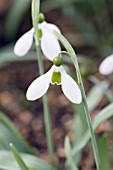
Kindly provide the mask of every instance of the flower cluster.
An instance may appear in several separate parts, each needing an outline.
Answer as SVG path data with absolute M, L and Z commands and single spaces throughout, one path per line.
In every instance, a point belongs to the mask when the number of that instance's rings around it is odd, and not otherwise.
M 38 28 L 40 32 L 40 39 L 41 49 L 43 53 L 49 60 L 53 61 L 53 65 L 49 71 L 43 75 L 42 75 L 32 82 L 27 91 L 26 96 L 28 100 L 32 101 L 37 99 L 44 95 L 47 91 L 50 83 L 54 85 L 54 84 L 61 85 L 62 90 L 66 97 L 72 102 L 77 104 L 81 103 L 82 98 L 81 96 L 81 92 L 78 85 L 77 84 L 66 72 L 62 65 L 63 61 L 60 55 L 61 51 L 60 45 L 56 36 L 54 35 L 53 30 L 55 30 L 60 33 L 61 33 L 59 29 L 56 25 L 48 23 L 44 21 L 41 23 L 39 23 Z M 34 36 L 34 28 L 31 29 L 31 30 L 26 33 L 19 39 L 15 45 L 14 49 L 14 53 L 19 56 L 22 56 L 26 54 L 30 49 L 32 45 Z

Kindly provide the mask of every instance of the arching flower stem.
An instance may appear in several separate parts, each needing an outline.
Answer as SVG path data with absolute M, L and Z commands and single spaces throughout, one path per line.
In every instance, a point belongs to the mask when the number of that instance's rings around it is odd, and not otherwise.
M 88 107 L 87 101 L 84 88 L 81 76 L 79 67 L 76 54 L 75 53 L 71 45 L 70 44 L 62 34 L 61 36 L 58 32 L 54 31 L 55 34 L 64 46 L 66 48 L 67 52 L 71 58 L 72 61 L 75 67 L 77 75 L 79 87 L 80 87 L 82 95 L 82 99 L 84 107 L 84 112 L 86 116 L 86 120 L 88 125 L 88 128 L 90 133 L 92 144 L 92 146 L 94 154 L 96 164 L 97 168 L 97 170 L 101 170 L 101 164 L 99 154 L 97 145 L 95 136 L 93 128 L 91 119 L 90 114 Z
M 39 40 L 37 29 L 38 22 L 37 17 L 39 16 L 40 6 L 40 0 L 36 1 L 38 0 L 32 0 L 32 18 L 33 26 L 35 30 L 35 37 L 36 37 L 35 39 L 36 43 L 35 41 L 37 55 L 39 70 L 39 74 L 42 75 L 44 74 L 44 69 L 43 60 L 41 56 Z M 50 115 L 47 99 L 46 95 L 45 94 L 42 98 L 43 105 L 44 115 L 45 127 L 46 133 L 47 145 L 49 154 L 51 163 L 54 165 L 54 156 L 53 145 L 51 133 L 51 124 Z M 38 11 L 38 15 L 37 13 L 36 11 Z M 38 9 L 37 7 L 38 5 Z

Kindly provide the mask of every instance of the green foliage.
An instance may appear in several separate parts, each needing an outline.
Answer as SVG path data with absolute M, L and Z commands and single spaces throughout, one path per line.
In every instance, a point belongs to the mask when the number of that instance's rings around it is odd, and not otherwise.
M 26 164 L 28 166 L 29 170 L 53 170 L 52 166 L 51 166 L 35 156 L 30 154 L 25 154 L 21 153 L 20 155 L 22 159 Z M 10 151 L 1 150 L 0 153 L 0 169 L 7 170 L 21 170 L 18 165 L 16 161 L 13 156 L 12 152 Z
M 11 142 L 10 146 L 11 150 L 12 151 L 15 158 L 21 170 L 29 170 L 27 166 L 22 159 L 20 155 L 13 144 Z
M 70 141 L 69 140 L 68 135 L 65 139 L 65 149 L 68 163 L 68 167 L 69 166 L 71 170 L 78 170 L 77 165 L 76 167 L 75 162 L 72 156 L 71 149 Z
M 113 43 L 112 36 L 112 27 L 110 15 L 112 16 L 112 10 L 109 9 L 113 6 L 113 1 L 109 0 L 108 4 L 106 0 L 53 0 L 55 1 L 48 0 L 44 0 L 41 2 L 42 6 L 42 11 L 47 13 L 48 11 L 52 11 L 53 9 L 57 9 L 61 16 L 61 17 L 68 18 L 71 23 L 75 26 L 76 32 L 73 33 L 69 30 L 66 36 L 69 37 L 75 48 L 75 39 L 77 42 L 77 47 L 82 46 L 89 50 L 86 46 L 89 46 L 97 51 L 98 56 L 103 56 L 107 55 L 112 52 L 112 47 Z M 34 154 L 32 149 L 26 142 L 16 129 L 9 119 L 0 112 L 0 163 L 0 168 L 6 170 L 21 170 L 19 169 L 25 170 L 29 168 L 29 170 L 53 170 L 52 166 L 46 163 L 35 156 L 30 154 Z M 84 112 L 83 102 L 79 105 L 73 105 L 75 110 L 74 125 L 74 132 L 75 136 L 72 142 L 72 148 L 68 136 L 65 140 L 65 147 L 67 159 L 66 167 L 68 170 L 68 166 L 71 170 L 76 170 L 81 158 L 83 149 L 90 140 L 90 136 L 86 122 L 86 118 Z M 13 2 L 11 9 L 7 13 L 5 24 L 5 31 L 4 35 L 6 41 L 14 41 L 14 40 L 18 33 L 19 27 L 22 21 L 25 17 L 26 12 L 30 6 L 31 0 L 18 0 Z M 103 81 L 101 82 L 93 79 L 93 81 L 91 80 L 95 85 L 90 91 L 87 96 L 89 109 L 91 112 L 98 106 L 102 99 L 105 94 L 111 103 L 113 99 L 111 94 L 108 89 L 109 87 L 109 81 Z M 30 52 L 24 57 L 16 57 L 13 52 L 14 44 L 7 46 L 0 51 L 0 67 L 10 62 L 16 61 L 31 60 L 36 59 L 36 55 L 34 51 Z M 102 170 L 110 170 L 109 160 L 108 156 L 107 143 L 106 137 L 102 136 L 99 140 L 98 143 L 99 152 L 102 164 Z M 92 73 L 95 66 L 93 57 L 89 59 L 85 56 L 78 55 L 78 60 L 81 65 L 81 69 L 82 75 L 86 78 Z M 112 116 L 113 116 L 113 104 L 110 104 L 97 115 L 93 123 L 94 130 L 96 130 L 101 123 Z M 69 53 L 74 57 L 75 54 L 73 50 L 71 52 L 69 44 L 65 41 L 65 45 Z M 32 17 L 34 15 L 35 20 L 38 20 L 39 10 L 34 7 L 36 13 L 32 13 Z M 12 141 L 16 148 L 10 146 L 15 156 L 16 160 L 15 160 L 12 154 L 9 150 L 9 145 Z M 67 63 L 72 63 L 70 58 L 64 55 L 64 61 Z M 36 29 L 38 25 L 33 24 Z M 65 40 L 61 38 L 61 43 Z M 19 155 L 18 151 L 23 153 Z M 25 168 L 27 164 L 28 168 Z M 69 72 L 71 70 L 68 68 Z M 19 163 L 17 165 L 16 161 Z M 36 5 L 39 7 L 39 4 Z
M 102 136 L 101 137 L 98 141 L 99 154 L 100 156 L 101 162 L 101 166 L 102 170 L 110 170 L 110 162 L 109 158 L 108 149 L 107 137 L 104 135 Z
M 19 151 L 27 153 L 32 154 L 34 153 L 30 146 L 27 143 L 23 138 L 18 131 L 7 117 L 1 113 L 0 114 L 0 150 L 6 149 L 9 150 L 9 143 L 13 143 Z
M 109 83 L 105 81 L 101 82 L 99 83 L 101 84 L 98 84 L 92 87 L 92 88 L 88 94 L 87 96 L 88 102 L 88 106 L 90 111 L 93 111 L 100 102 L 105 94 L 109 86 Z
M 20 1 L 16 0 L 17 1 L 13 0 L 13 4 L 7 15 L 6 19 L 5 30 L 5 36 L 6 40 L 13 40 L 17 34 L 19 26 L 23 18 L 23 15 L 24 17 L 26 11 L 30 5 L 31 0 L 18 0 Z M 12 23 L 14 24 L 11 24 Z
M 96 117 L 93 123 L 93 129 L 96 130 L 99 126 L 100 124 L 104 122 L 104 121 L 108 119 L 112 116 L 113 116 L 113 104 L 111 104 L 109 105 L 101 111 L 99 113 Z M 78 142 L 77 142 L 72 151 L 73 153 L 73 155 L 77 155 L 80 150 L 84 148 L 90 139 L 90 135 L 88 131 L 86 132 L 85 133 Z

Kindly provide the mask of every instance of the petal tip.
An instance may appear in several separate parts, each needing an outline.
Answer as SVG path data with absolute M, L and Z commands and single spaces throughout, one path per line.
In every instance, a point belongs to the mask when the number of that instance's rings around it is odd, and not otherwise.
M 75 98 L 68 98 L 72 103 L 76 104 L 80 104 L 82 102 L 82 98 L 81 91 L 79 89 L 75 97 L 73 96 Z
M 109 56 L 102 61 L 99 67 L 99 72 L 103 75 L 108 75 L 112 73 L 113 71 L 113 55 L 111 55 Z

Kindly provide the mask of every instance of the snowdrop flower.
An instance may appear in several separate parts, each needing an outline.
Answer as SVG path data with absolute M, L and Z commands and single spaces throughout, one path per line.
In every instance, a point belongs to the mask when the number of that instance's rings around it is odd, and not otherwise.
M 99 67 L 99 72 L 104 75 L 107 75 L 112 73 L 113 71 L 113 54 L 109 56 L 103 60 Z
M 60 52 L 61 51 L 59 43 L 57 37 L 54 35 L 53 30 L 55 30 L 60 33 L 60 31 L 58 27 L 56 25 L 48 23 L 44 21 L 42 22 L 38 25 L 38 28 L 41 36 L 40 38 L 41 48 L 43 53 L 48 59 L 52 61 L 55 56 L 59 56 L 58 55 Z M 27 53 L 30 49 L 32 45 L 34 36 L 34 28 L 30 28 L 32 29 L 27 32 L 21 37 L 20 38 L 16 43 L 14 49 L 14 53 L 18 56 L 23 56 L 27 54 Z
M 72 103 L 76 103 L 77 104 L 81 103 L 82 98 L 81 96 L 81 92 L 78 85 L 77 84 L 66 72 L 62 65 L 62 60 L 59 56 L 59 58 L 53 60 L 54 65 L 51 68 L 48 72 L 34 80 L 29 87 L 27 91 L 26 96 L 28 100 L 33 101 L 39 98 L 44 95 L 47 91 L 49 87 L 50 83 L 54 85 L 54 84 L 59 85 L 61 85 L 62 90 L 65 95 Z

